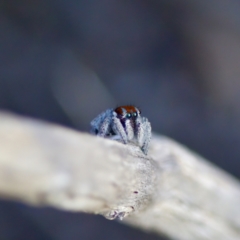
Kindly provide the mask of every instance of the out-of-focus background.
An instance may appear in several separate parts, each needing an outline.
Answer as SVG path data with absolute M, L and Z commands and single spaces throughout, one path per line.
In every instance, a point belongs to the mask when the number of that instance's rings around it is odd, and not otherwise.
M 45 120 L 75 128 L 81 131 L 88 131 L 90 121 L 103 110 L 125 104 L 133 104 L 139 107 L 152 124 L 153 131 L 171 137 L 192 149 L 217 165 L 239 178 L 240 174 L 240 80 L 240 2 L 236 0 L 223 1 L 219 0 L 183 0 L 179 1 L 169 0 L 67 0 L 21 0 L 1 0 L 0 5 L 0 108 L 38 119 Z M 55 209 L 30 207 L 19 203 L 0 201 L 0 239 L 15 240 L 37 239 L 52 240 L 139 239 L 166 239 L 128 227 L 115 221 L 109 221 L 99 216 L 59 211 Z

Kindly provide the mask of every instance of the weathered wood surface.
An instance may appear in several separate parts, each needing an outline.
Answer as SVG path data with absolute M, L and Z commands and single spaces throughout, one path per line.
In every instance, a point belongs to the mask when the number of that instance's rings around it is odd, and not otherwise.
M 240 185 L 238 181 L 191 151 L 164 136 L 154 136 L 150 146 L 149 156 L 145 156 L 138 148 L 132 145 L 127 146 L 117 142 L 92 136 L 59 126 L 25 118 L 6 113 L 0 113 L 0 194 L 2 198 L 19 200 L 29 204 L 49 206 L 74 211 L 82 211 L 92 213 L 99 213 L 110 219 L 116 217 L 124 218 L 124 222 L 133 226 L 163 234 L 173 239 L 201 240 L 206 239 L 231 240 L 240 239 Z

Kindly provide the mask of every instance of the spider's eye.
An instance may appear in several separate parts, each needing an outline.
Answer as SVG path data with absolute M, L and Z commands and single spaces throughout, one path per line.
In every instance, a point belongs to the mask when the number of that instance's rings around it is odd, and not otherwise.
M 126 116 L 127 118 L 131 118 L 132 114 L 131 116 L 131 113 L 127 113 Z
M 133 114 L 133 117 L 137 117 L 137 113 L 135 111 Z

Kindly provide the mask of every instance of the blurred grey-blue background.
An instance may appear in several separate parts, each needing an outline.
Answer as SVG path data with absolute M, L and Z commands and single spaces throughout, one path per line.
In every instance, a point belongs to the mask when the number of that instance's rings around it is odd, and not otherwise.
M 236 0 L 225 1 L 187 0 L 176 1 L 172 0 L 77 0 L 21 0 L 0 0 L 0 108 L 28 116 L 68 126 L 83 131 L 89 131 L 89 122 L 103 110 L 126 104 L 133 104 L 139 107 L 144 115 L 151 121 L 154 132 L 166 135 L 184 144 L 217 165 L 239 178 L 240 174 L 240 79 L 240 2 Z M 0 201 L 0 239 L 16 240 L 37 239 L 53 240 L 98 239 L 166 239 L 122 225 L 115 221 L 108 221 L 101 217 L 78 213 L 63 212 L 53 209 L 37 209 L 17 203 Z

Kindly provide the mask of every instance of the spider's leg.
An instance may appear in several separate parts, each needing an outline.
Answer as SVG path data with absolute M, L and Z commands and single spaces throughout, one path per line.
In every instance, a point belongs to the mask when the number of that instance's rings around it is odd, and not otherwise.
M 137 140 L 138 145 L 141 147 L 143 145 L 144 139 L 144 130 L 142 121 L 142 117 L 138 117 L 136 120 L 135 125 L 135 133 Z
M 105 118 L 102 122 L 99 128 L 98 133 L 97 135 L 102 137 L 106 137 L 110 132 L 110 128 L 111 120 L 110 118 Z
M 105 137 L 108 133 L 111 120 L 112 113 L 112 109 L 109 109 L 104 112 L 103 112 L 96 117 L 96 118 L 92 120 L 90 124 L 91 128 L 90 132 L 93 134 Z
M 112 129 L 116 135 L 118 135 L 125 145 L 126 143 L 127 145 L 128 139 L 128 137 L 124 128 L 120 120 L 121 119 L 119 119 L 115 116 L 113 116 L 112 121 Z
M 127 137 L 129 141 L 133 139 L 134 137 L 134 129 L 132 125 L 130 120 L 128 119 L 126 119 L 125 122 L 125 126 Z

